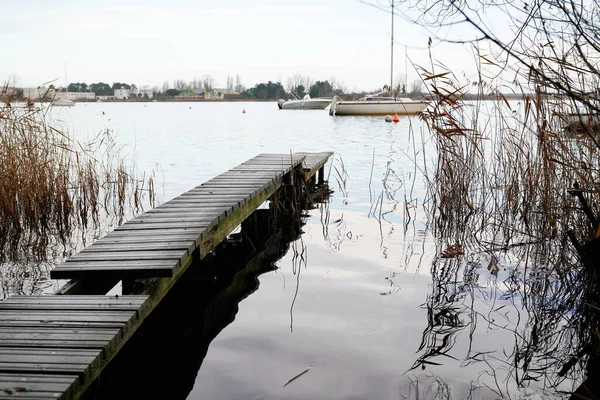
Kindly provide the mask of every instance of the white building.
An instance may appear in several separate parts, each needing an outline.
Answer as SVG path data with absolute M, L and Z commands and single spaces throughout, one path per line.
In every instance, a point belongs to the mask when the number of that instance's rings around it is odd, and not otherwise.
M 66 99 L 75 101 L 78 100 L 83 100 L 92 101 L 96 99 L 95 93 L 91 92 L 58 92 L 54 89 L 39 87 L 41 88 L 23 88 L 23 97 L 28 98 L 32 100 L 53 100 Z
M 96 96 L 95 93 L 91 92 L 56 92 L 54 98 L 58 100 L 59 99 L 66 99 L 75 101 L 78 100 L 83 100 L 92 101 L 96 100 Z
M 112 96 L 116 99 L 128 99 L 130 95 L 129 90 L 127 89 L 114 89 L 114 96 Z
M 118 99 L 139 98 L 153 98 L 153 93 L 152 89 L 114 89 L 114 98 Z

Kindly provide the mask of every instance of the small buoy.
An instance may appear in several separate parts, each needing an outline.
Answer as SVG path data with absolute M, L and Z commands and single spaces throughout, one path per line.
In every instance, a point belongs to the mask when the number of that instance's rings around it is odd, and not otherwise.
M 242 111 L 242 113 L 246 113 L 245 107 Z
M 393 118 L 391 115 L 386 115 L 385 117 L 385 121 L 388 122 L 392 122 Z
M 397 121 L 398 123 L 400 119 L 397 113 L 396 113 L 393 118 L 393 122 L 397 123 Z
M 189 108 L 190 109 L 192 109 L 191 105 Z

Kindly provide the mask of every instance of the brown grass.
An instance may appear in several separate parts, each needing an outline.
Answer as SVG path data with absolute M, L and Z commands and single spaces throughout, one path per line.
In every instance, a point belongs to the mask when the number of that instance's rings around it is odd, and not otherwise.
M 121 224 L 128 209 L 141 210 L 143 201 L 154 202 L 153 176 L 141 179 L 133 179 L 132 170 L 118 153 L 109 131 L 104 131 L 90 143 L 80 143 L 53 126 L 48 117 L 48 109 L 12 104 L 8 98 L 0 109 L 0 263 L 11 262 L 26 259 L 45 260 L 50 246 L 57 244 L 67 247 L 74 232 L 78 232 L 84 240 L 88 231 L 99 228 L 103 219 L 111 218 Z
M 568 236 L 571 230 L 582 244 L 598 236 L 598 227 L 589 221 L 576 198 L 568 192 L 575 186 L 580 186 L 594 213 L 598 215 L 600 180 L 600 146 L 594 124 L 579 124 L 577 136 L 565 128 L 565 118 L 575 107 L 570 98 L 550 95 L 540 82 L 531 82 L 532 91 L 525 89 L 519 110 L 481 76 L 477 82 L 462 81 L 442 66 L 433 64 L 423 75 L 435 100 L 423 116 L 435 143 L 438 156 L 434 170 L 427 178 L 430 203 L 429 216 L 438 238 L 438 258 L 431 269 L 434 290 L 425 303 L 433 321 L 442 320 L 440 315 L 451 315 L 443 321 L 465 320 L 469 323 L 457 325 L 447 322 L 431 325 L 425 330 L 419 358 L 413 368 L 422 366 L 441 355 L 451 354 L 452 340 L 446 340 L 441 348 L 430 344 L 441 342 L 441 337 L 460 330 L 475 330 L 476 320 L 494 319 L 505 323 L 509 332 L 516 321 L 505 321 L 492 300 L 489 316 L 478 314 L 471 305 L 460 300 L 468 293 L 488 290 L 479 286 L 480 275 L 486 273 L 497 278 L 503 300 L 519 304 L 529 323 L 514 330 L 515 344 L 513 353 L 506 356 L 506 372 L 520 385 L 527 386 L 531 380 L 544 381 L 550 388 L 570 378 L 577 382 L 585 373 L 587 357 L 600 349 L 595 332 L 600 323 L 600 314 L 597 310 L 600 286 L 599 271 L 584 268 Z M 464 357 L 464 362 L 487 361 L 486 356 L 469 351 Z M 465 94 L 474 91 L 481 99 L 469 102 L 462 101 Z M 453 246 L 460 246 L 461 254 L 444 257 Z M 495 373 L 488 363 L 485 369 Z

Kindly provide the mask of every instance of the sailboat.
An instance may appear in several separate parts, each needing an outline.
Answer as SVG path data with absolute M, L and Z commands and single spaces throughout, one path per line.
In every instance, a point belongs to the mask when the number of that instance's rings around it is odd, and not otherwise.
M 56 97 L 52 102 L 52 106 L 64 106 L 71 107 L 75 105 L 75 102 L 67 98 L 68 96 L 68 84 L 66 70 L 66 62 L 65 65 L 65 98 L 56 99 Z
M 344 100 L 334 95 L 329 111 L 330 116 L 355 115 L 391 115 L 395 114 L 402 115 L 414 115 L 423 111 L 428 106 L 428 101 L 424 100 L 413 100 L 409 98 L 399 98 L 391 95 L 393 91 L 393 57 L 394 27 L 394 0 L 391 3 L 392 26 L 391 53 L 391 63 L 390 86 L 385 85 L 382 92 L 366 96 L 358 100 L 348 101 Z

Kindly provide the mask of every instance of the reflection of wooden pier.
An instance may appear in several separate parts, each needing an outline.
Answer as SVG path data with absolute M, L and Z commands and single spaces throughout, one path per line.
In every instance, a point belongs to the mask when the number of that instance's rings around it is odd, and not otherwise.
M 261 205 L 280 190 L 299 182 L 298 173 L 302 173 L 309 189 L 315 182 L 319 173 L 319 183 L 324 181 L 324 166 L 332 153 L 297 153 L 293 154 L 261 154 L 148 212 L 128 222 L 55 268 L 51 273 L 53 279 L 72 279 L 54 296 L 14 296 L 0 302 L 0 397 L 51 398 L 71 399 L 80 397 L 194 261 L 202 259 L 209 253 Z M 119 280 L 123 283 L 123 296 L 104 296 Z M 137 295 L 129 295 L 136 288 Z

